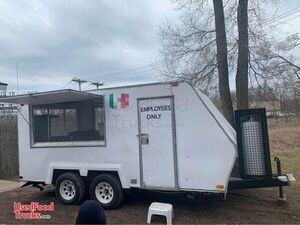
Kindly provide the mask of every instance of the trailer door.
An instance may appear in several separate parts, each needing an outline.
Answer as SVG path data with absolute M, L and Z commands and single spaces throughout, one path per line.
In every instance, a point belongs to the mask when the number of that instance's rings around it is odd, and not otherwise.
M 139 132 L 138 137 L 139 137 L 140 155 L 141 181 L 141 186 L 144 188 L 159 188 L 173 189 L 177 188 L 177 169 L 175 147 L 175 134 L 173 97 L 162 97 L 158 98 L 138 99 Z

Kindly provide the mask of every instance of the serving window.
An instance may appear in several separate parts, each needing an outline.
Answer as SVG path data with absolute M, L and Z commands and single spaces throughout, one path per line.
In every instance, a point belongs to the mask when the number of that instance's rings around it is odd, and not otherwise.
M 33 143 L 60 142 L 76 142 L 99 141 L 105 141 L 105 120 L 103 99 L 102 97 L 97 99 L 74 102 L 54 104 L 37 105 L 31 106 L 32 136 Z

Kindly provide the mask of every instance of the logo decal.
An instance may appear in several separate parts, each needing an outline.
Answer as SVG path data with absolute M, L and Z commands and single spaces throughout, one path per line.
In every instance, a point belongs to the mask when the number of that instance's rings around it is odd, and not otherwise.
M 52 202 L 48 205 L 43 205 L 37 202 L 32 202 L 29 204 L 23 204 L 19 202 L 14 202 L 13 204 L 13 208 L 15 215 L 15 219 L 51 219 L 51 215 L 43 214 L 41 213 L 46 212 L 53 212 L 55 208 L 54 203 Z
M 128 107 L 129 105 L 129 94 L 121 94 L 121 96 L 119 97 L 114 96 L 114 94 L 110 94 L 109 97 L 109 107 L 115 109 L 123 108 L 121 109 L 123 109 Z

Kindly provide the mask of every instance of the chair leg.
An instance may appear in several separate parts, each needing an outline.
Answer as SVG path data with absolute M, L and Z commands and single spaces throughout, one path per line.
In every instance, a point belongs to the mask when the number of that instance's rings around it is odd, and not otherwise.
M 151 222 L 152 213 L 148 212 L 147 221 L 148 224 L 152 223 Z
M 167 214 L 167 225 L 172 225 L 172 212 L 171 212 Z

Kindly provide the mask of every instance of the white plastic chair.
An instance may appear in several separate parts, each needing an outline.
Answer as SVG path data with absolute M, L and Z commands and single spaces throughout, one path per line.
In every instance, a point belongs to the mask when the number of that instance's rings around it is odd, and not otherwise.
M 165 216 L 167 220 L 167 224 L 170 225 L 172 224 L 172 218 L 174 218 L 173 208 L 174 207 L 170 204 L 163 203 L 153 202 L 150 206 L 148 210 L 147 222 L 148 224 L 152 222 L 151 221 L 152 215 L 158 215 Z

